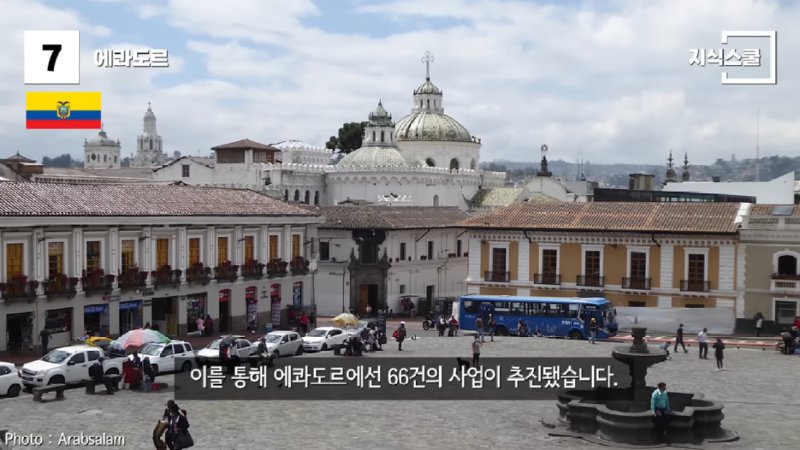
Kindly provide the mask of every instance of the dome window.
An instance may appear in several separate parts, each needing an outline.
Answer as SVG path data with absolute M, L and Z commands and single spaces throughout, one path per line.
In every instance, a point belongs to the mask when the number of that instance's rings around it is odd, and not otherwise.
M 380 139 L 381 143 L 384 143 L 385 141 L 385 131 L 381 131 L 380 134 Z
M 431 167 L 435 167 L 435 162 L 432 158 L 428 157 L 425 161 L 428 166 Z
M 294 200 L 295 202 L 299 202 L 300 200 L 300 192 L 299 190 L 295 190 L 294 196 Z
M 475 159 L 472 159 L 470 165 L 470 169 L 472 170 L 476 170 L 476 163 Z
M 304 203 L 306 204 L 310 204 L 310 193 L 307 189 L 307 191 L 305 191 Z
M 437 194 L 438 195 L 434 195 L 433 200 L 433 205 L 434 207 L 438 207 L 439 205 L 439 195 Z
M 457 159 L 456 158 L 452 158 L 450 162 L 450 170 L 459 170 L 459 163 Z
M 375 142 L 376 140 L 376 133 L 374 130 L 372 133 L 372 142 Z

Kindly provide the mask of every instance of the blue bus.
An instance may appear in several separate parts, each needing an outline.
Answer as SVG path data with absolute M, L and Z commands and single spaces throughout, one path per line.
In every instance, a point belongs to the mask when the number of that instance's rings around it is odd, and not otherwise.
M 598 321 L 597 338 L 604 339 L 616 334 L 617 328 L 615 317 L 615 311 L 611 302 L 604 298 L 525 297 L 521 296 L 489 295 L 466 295 L 458 298 L 456 315 L 461 329 L 476 331 L 475 324 L 477 318 L 481 318 L 485 327 L 488 322 L 488 315 L 492 314 L 496 322 L 496 335 L 517 335 L 520 321 L 525 323 L 530 335 L 566 337 L 573 339 L 583 339 L 589 336 L 588 325 L 592 317 Z

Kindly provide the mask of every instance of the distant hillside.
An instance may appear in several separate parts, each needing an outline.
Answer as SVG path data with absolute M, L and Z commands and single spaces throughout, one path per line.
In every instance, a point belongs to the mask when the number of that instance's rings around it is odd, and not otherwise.
M 582 165 L 561 160 L 548 162 L 548 167 L 554 176 L 570 180 L 578 180 L 583 172 L 586 180 L 598 182 L 605 187 L 627 188 L 630 174 L 640 172 L 655 175 L 656 187 L 662 184 L 666 170 L 666 165 L 629 164 L 603 164 L 583 163 Z M 715 163 L 708 165 L 690 165 L 689 169 L 692 181 L 711 181 L 713 177 L 720 177 L 720 181 L 755 181 L 755 159 L 735 160 L 726 160 L 718 159 Z M 759 180 L 766 181 L 800 169 L 800 157 L 771 156 L 760 158 Z M 539 170 L 539 164 L 498 160 L 480 164 L 484 170 L 509 171 L 509 181 L 518 182 L 531 177 Z M 675 168 L 679 178 L 682 172 L 682 164 L 676 164 Z

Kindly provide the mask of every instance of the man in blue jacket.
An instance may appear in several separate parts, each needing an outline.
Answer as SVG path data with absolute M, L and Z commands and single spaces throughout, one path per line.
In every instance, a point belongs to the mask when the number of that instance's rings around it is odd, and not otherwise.
M 666 391 L 666 383 L 660 382 L 657 389 L 653 391 L 651 398 L 651 409 L 655 418 L 656 427 L 660 437 L 661 436 L 668 440 L 666 428 L 668 417 L 670 413 L 668 393 Z

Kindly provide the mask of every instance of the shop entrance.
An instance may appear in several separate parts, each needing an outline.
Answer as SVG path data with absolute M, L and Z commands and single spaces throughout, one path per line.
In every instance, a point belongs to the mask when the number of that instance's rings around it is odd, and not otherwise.
M 256 332 L 258 328 L 258 311 L 257 287 L 248 287 L 245 292 L 245 297 L 247 310 L 247 325 L 248 331 Z
M 363 284 L 359 286 L 359 314 L 366 314 L 367 305 L 371 307 L 373 311 L 377 311 L 378 303 L 378 290 L 379 286 L 374 284 Z
M 142 301 L 131 301 L 127 302 L 119 302 L 119 331 L 120 335 L 132 330 L 142 328 L 143 324 Z
M 19 351 L 28 350 L 32 348 L 34 344 L 33 337 L 33 313 L 20 313 L 18 314 L 9 314 L 7 317 L 7 347 L 9 351 Z
M 177 335 L 177 297 L 169 297 L 165 298 L 153 299 L 152 304 L 152 310 L 153 328 L 156 329 L 164 334 L 173 336 Z
M 224 289 L 219 292 L 219 333 L 226 333 L 230 331 L 230 307 L 231 291 L 228 289 Z
M 205 319 L 206 315 L 206 295 L 196 296 L 187 298 L 187 330 L 189 333 L 198 331 L 198 327 L 197 325 L 198 319 Z
M 109 323 L 108 304 L 98 304 L 94 305 L 88 305 L 84 307 L 84 326 L 86 335 L 97 336 L 108 336 L 109 330 Z

